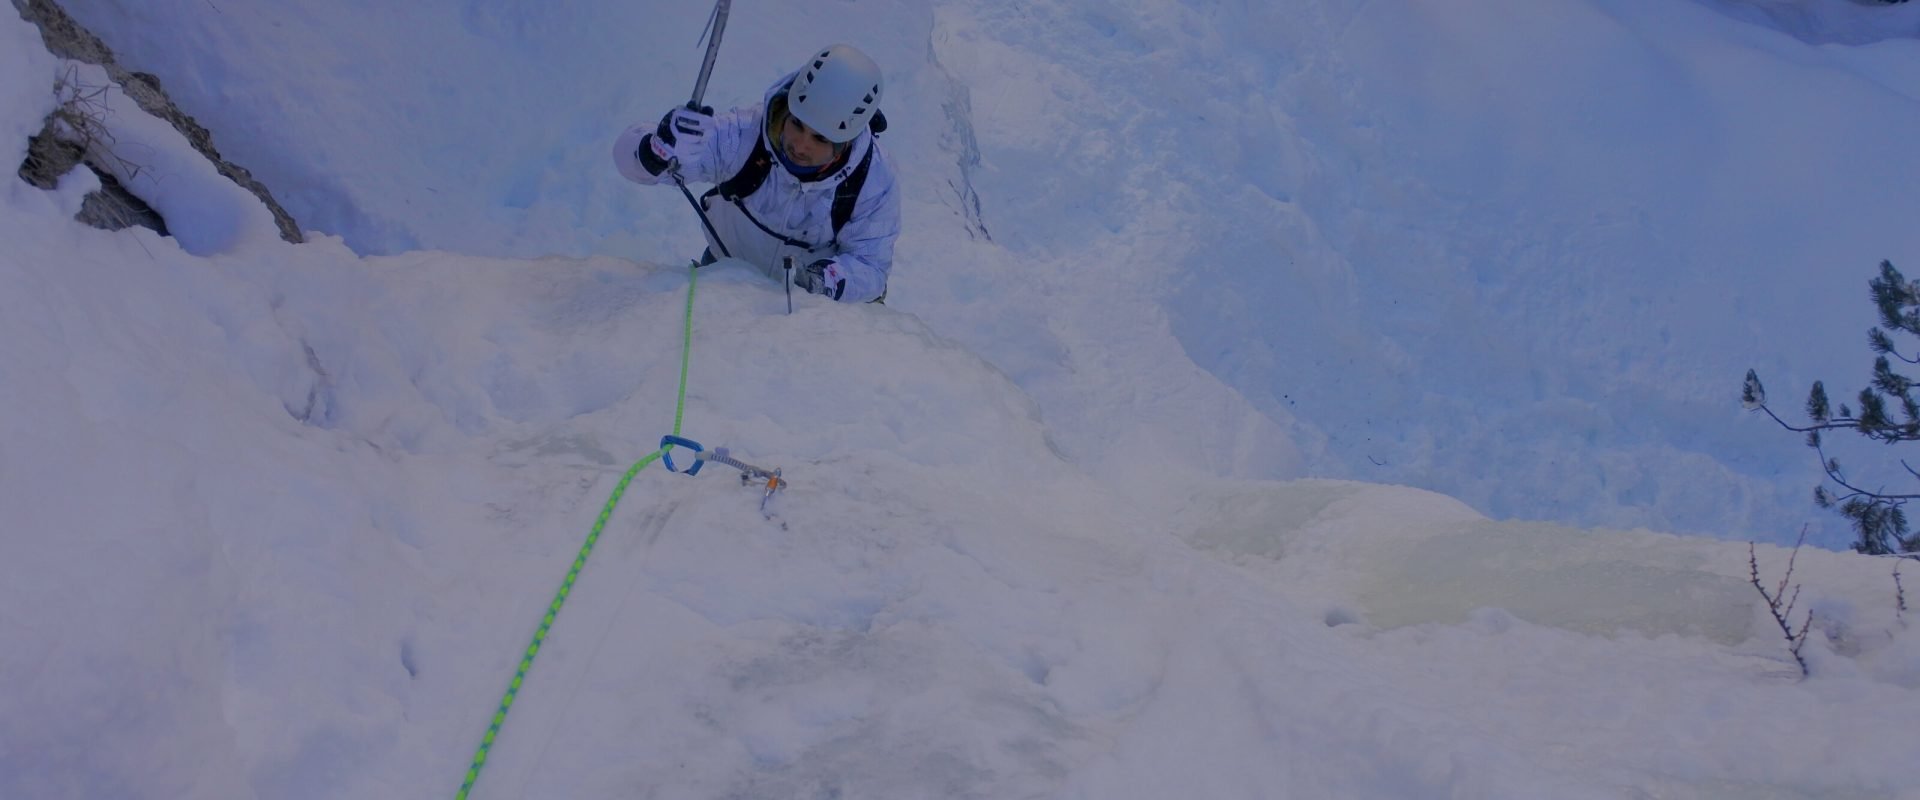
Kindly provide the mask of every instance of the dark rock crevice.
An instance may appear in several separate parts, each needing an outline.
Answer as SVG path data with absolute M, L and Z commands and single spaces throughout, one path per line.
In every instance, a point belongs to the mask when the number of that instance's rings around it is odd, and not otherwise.
M 30 137 L 28 154 L 17 173 L 22 179 L 39 188 L 49 190 L 56 188 L 61 177 L 83 164 L 94 173 L 101 186 L 85 196 L 76 218 L 85 224 L 106 230 L 118 230 L 138 225 L 150 229 L 163 236 L 171 236 L 163 217 L 146 202 L 131 192 L 105 167 L 95 162 L 87 147 L 58 132 L 52 120 L 41 133 Z

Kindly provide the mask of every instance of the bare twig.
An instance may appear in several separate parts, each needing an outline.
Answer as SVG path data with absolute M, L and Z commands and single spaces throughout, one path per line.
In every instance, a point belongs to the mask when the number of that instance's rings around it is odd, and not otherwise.
M 1892 574 L 1896 589 L 1896 617 L 1904 622 L 1904 616 L 1908 608 L 1900 573 L 1900 569 L 1905 561 L 1896 561 Z
M 54 91 L 60 102 L 58 106 L 49 116 L 49 124 L 59 136 L 81 147 L 90 158 L 111 159 L 122 180 L 132 181 L 143 171 L 144 167 L 121 156 L 116 149 L 116 140 L 105 121 L 109 112 L 105 98 L 111 87 L 107 85 L 91 85 L 79 79 L 77 67 L 70 65 L 56 80 Z
M 1790 621 L 1801 590 L 1800 585 L 1792 585 L 1790 594 L 1789 587 L 1798 551 L 1804 543 L 1807 530 L 1804 525 L 1790 557 L 1786 570 L 1774 591 L 1770 592 L 1761 581 L 1756 548 L 1753 543 L 1749 543 L 1750 582 L 1766 601 L 1770 613 L 1787 641 L 1789 650 L 1804 677 L 1811 673 L 1802 652 L 1813 622 L 1813 615 L 1809 610 L 1797 629 Z

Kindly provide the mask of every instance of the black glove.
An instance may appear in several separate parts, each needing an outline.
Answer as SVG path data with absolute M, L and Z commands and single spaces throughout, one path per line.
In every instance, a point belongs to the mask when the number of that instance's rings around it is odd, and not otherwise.
M 655 133 L 645 138 L 636 155 L 649 173 L 656 175 L 676 167 L 683 154 L 690 153 L 700 146 L 713 127 L 713 108 L 705 106 L 693 110 L 683 106 L 674 108 L 662 117 Z
M 846 282 L 844 274 L 835 260 L 829 259 L 821 259 L 813 262 L 801 270 L 794 278 L 795 285 L 811 293 L 823 295 L 838 301 L 844 294 Z

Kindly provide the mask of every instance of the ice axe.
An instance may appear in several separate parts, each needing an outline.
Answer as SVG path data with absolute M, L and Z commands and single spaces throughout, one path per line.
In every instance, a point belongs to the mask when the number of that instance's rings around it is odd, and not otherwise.
M 686 107 L 690 111 L 702 111 L 704 107 L 702 103 L 712 69 L 715 63 L 731 4 L 731 0 L 717 0 L 701 37 L 706 40 L 706 50 L 693 93 Z M 704 227 L 723 257 L 731 257 L 730 253 L 699 202 L 687 187 L 675 164 L 671 174 L 676 184 L 699 216 Z

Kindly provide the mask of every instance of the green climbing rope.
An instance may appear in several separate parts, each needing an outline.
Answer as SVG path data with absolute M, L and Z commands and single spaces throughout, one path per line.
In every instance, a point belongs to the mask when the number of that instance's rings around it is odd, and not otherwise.
M 537 628 L 489 725 L 456 796 L 456 800 L 466 800 L 474 786 L 526 677 L 548 634 L 612 514 L 635 475 L 666 453 L 663 448 L 646 455 L 628 469 L 616 485 L 571 565 L 561 585 Z M 680 434 L 684 411 L 690 351 L 692 315 L 697 271 L 697 266 L 689 270 L 679 385 L 673 428 L 674 436 Z

